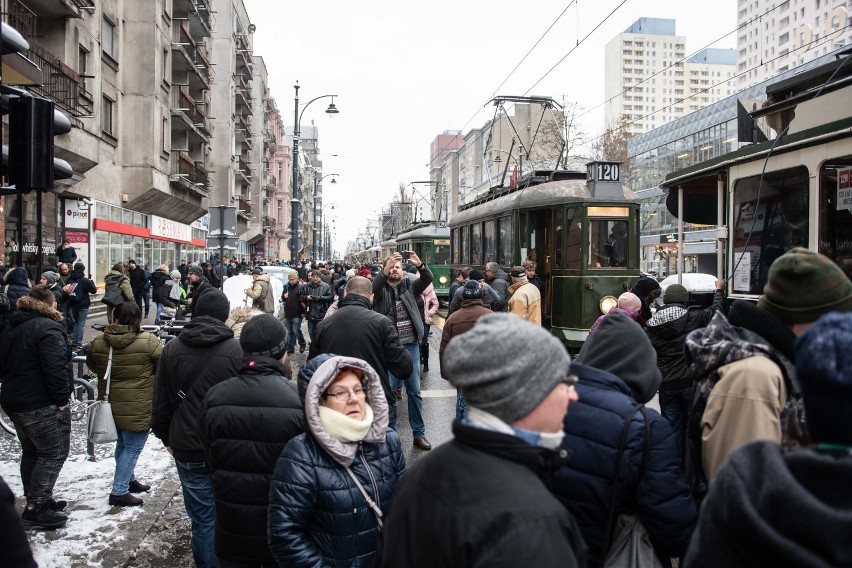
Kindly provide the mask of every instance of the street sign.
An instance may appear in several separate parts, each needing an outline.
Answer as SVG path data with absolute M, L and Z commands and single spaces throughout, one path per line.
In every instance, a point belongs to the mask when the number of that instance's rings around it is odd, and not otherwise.
M 209 224 L 208 237 L 217 237 L 221 236 L 237 238 L 237 208 L 233 206 L 214 206 L 209 208 Z
M 227 250 L 237 250 L 239 247 L 239 240 L 235 237 L 215 237 L 207 239 L 206 244 L 207 248 L 210 249 L 219 248 Z

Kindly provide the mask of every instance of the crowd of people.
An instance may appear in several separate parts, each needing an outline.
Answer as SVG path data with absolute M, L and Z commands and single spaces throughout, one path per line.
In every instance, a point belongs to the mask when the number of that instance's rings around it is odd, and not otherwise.
M 200 265 L 170 272 L 165 264 L 154 272 L 164 308 L 185 305 L 192 316 L 176 339 L 164 345 L 138 327 L 146 308 L 132 274 L 119 262 L 106 280 L 121 298 L 111 310 L 107 330 L 93 341 L 86 363 L 102 379 L 111 366 L 111 397 L 118 433 L 110 506 L 140 506 L 151 485 L 135 478 L 134 467 L 151 431 L 173 458 L 192 528 L 192 555 L 197 567 L 298 566 L 840 566 L 852 563 L 852 494 L 847 487 L 852 464 L 852 281 L 825 256 L 798 247 L 774 260 L 760 301 L 735 300 L 726 310 L 721 280 L 707 306 L 694 306 L 688 290 L 675 283 L 662 291 L 655 279 L 642 276 L 594 326 L 573 362 L 561 342 L 541 325 L 542 282 L 532 265 L 461 270 L 454 280 L 439 349 L 440 374 L 458 390 L 452 440 L 433 450 L 426 435 L 421 388 L 424 344 L 437 309 L 430 268 L 415 254 L 393 254 L 379 267 L 297 266 L 288 276 L 277 315 L 269 282 L 261 267 L 252 270 L 251 306 L 234 310 Z M 47 529 L 64 526 L 66 501 L 54 498 L 54 484 L 68 452 L 71 348 L 54 281 L 48 275 L 32 288 L 6 290 L 16 306 L 0 335 L 1 404 L 14 423 L 22 446 L 21 472 L 27 506 L 16 522 Z M 407 470 L 397 426 L 397 407 L 406 399 L 414 448 L 426 453 Z M 11 530 L 6 549 L 27 559 L 27 543 Z M 308 356 L 301 369 L 291 369 L 288 357 L 297 348 Z M 646 405 L 658 395 L 661 413 Z

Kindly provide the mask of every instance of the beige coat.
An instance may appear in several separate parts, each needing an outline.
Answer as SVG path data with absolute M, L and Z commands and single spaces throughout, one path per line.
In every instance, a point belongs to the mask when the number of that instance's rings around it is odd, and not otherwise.
M 536 286 L 526 281 L 519 284 L 514 284 L 507 290 L 511 295 L 508 304 L 509 312 L 515 314 L 536 325 L 541 325 L 541 297 L 540 292 Z
M 719 468 L 728 458 L 732 451 L 745 444 L 759 440 L 769 440 L 780 443 L 782 439 L 780 416 L 787 399 L 787 392 L 782 370 L 768 357 L 755 356 L 735 361 L 718 369 L 719 379 L 709 395 L 701 423 L 702 431 L 702 456 L 703 468 L 708 480 L 712 482 Z
M 274 314 L 275 301 L 270 283 L 270 278 L 268 274 L 259 274 L 255 280 L 252 287 L 245 290 L 246 295 L 253 300 L 253 307 L 262 311 L 265 313 Z

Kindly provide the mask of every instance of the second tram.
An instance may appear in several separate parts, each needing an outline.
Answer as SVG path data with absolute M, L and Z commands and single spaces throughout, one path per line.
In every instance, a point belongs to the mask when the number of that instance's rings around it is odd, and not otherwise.
M 433 284 L 436 294 L 440 300 L 447 300 L 451 283 L 450 264 L 450 229 L 442 222 L 417 223 L 409 229 L 397 235 L 395 239 L 397 251 L 413 251 L 428 265 L 434 276 Z

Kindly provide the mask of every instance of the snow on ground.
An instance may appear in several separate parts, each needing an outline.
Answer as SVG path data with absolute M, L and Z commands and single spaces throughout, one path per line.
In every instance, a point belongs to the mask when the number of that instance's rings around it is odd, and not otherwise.
M 100 445 L 95 447 L 96 462 L 88 461 L 85 442 L 85 420 L 72 423 L 71 449 L 54 489 L 54 498 L 67 500 L 69 505 L 65 512 L 69 519 L 65 527 L 54 531 L 26 530 L 36 560 L 41 568 L 66 568 L 70 566 L 102 566 L 101 559 L 106 552 L 124 539 L 135 519 L 145 512 L 145 507 L 112 507 L 108 504 L 115 464 L 113 457 L 115 444 Z M 177 478 L 173 460 L 157 438 L 150 435 L 135 470 L 137 479 L 152 485 L 152 493 L 165 482 Z M 18 498 L 18 509 L 22 511 L 24 503 L 21 497 L 23 493 L 19 469 L 20 447 L 16 437 L 0 430 L 0 474 Z M 144 500 L 148 494 L 140 494 Z

